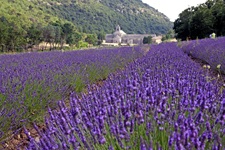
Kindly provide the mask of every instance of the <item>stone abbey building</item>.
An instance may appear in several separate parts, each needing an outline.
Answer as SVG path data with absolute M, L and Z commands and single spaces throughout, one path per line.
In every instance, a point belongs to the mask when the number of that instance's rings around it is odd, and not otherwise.
M 156 37 L 156 35 L 154 34 L 127 34 L 122 30 L 121 29 L 119 25 L 116 26 L 116 31 L 112 34 L 106 34 L 105 39 L 105 43 L 116 43 L 121 44 L 134 45 L 138 45 L 143 43 L 144 36 L 145 37 L 152 36 L 152 38 Z

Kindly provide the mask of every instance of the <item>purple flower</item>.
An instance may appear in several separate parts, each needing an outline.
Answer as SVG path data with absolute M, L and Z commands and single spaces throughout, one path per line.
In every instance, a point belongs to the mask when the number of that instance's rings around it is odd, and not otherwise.
M 110 145 L 108 148 L 108 150 L 114 150 L 113 146 Z
M 99 141 L 100 144 L 104 144 L 106 141 L 105 137 L 104 136 L 100 136 Z

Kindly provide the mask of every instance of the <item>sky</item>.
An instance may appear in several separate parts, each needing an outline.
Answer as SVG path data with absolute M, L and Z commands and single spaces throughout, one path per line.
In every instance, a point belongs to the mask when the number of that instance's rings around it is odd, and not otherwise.
M 208 0 L 142 0 L 143 2 L 148 4 L 152 7 L 156 9 L 160 12 L 166 15 L 170 20 L 174 22 L 178 17 L 181 12 L 187 8 L 193 6 L 197 6 L 199 4 L 204 3 Z

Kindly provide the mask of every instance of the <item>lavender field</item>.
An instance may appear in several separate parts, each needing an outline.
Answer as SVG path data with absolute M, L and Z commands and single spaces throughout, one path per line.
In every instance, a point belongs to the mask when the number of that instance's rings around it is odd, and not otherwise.
M 72 92 L 80 93 L 81 92 L 85 92 L 86 87 L 102 80 L 105 80 L 109 74 L 125 66 L 126 64 L 143 55 L 140 49 L 136 48 L 124 47 L 123 48 L 113 49 L 91 50 L 81 51 L 59 52 L 28 53 L 12 55 L 0 55 L 0 141 L 3 141 L 6 137 L 14 132 L 21 130 L 21 126 L 34 122 L 43 122 L 46 113 L 48 108 L 55 109 L 58 101 L 63 99 L 69 101 L 69 94 Z
M 66 106 L 64 101 L 58 101 L 59 111 L 49 109 L 49 117 L 45 119 L 46 131 L 39 131 L 40 139 L 38 140 L 31 137 L 28 130 L 27 135 L 30 139 L 30 143 L 28 149 L 117 149 L 130 149 L 134 150 L 139 149 L 143 150 L 150 149 L 175 149 L 179 150 L 190 149 L 210 149 L 217 150 L 225 148 L 225 92 L 223 84 L 219 82 L 212 76 L 208 74 L 209 70 L 203 67 L 191 59 L 174 43 L 171 43 L 152 46 L 147 55 L 140 58 L 131 63 L 123 70 L 111 75 L 104 81 L 102 86 L 94 90 L 89 89 L 87 94 L 83 94 L 79 97 L 75 92 L 70 94 L 70 107 Z M 207 79 L 212 77 L 212 81 Z
M 205 51 L 204 47 L 206 43 L 213 45 L 213 42 L 217 42 L 216 46 L 223 54 L 223 42 L 219 42 L 222 38 L 215 41 L 206 38 L 206 42 L 198 41 L 193 41 L 193 46 L 186 44 L 179 48 L 176 43 L 165 43 L 158 45 L 150 45 L 148 53 L 143 53 L 140 47 L 132 48 L 124 48 L 116 49 L 79 52 L 57 53 L 57 57 L 50 53 L 36 54 L 29 54 L 14 56 L 1 56 L 9 62 L 4 64 L 7 71 L 7 63 L 16 69 L 22 61 L 18 59 L 17 65 L 9 60 L 15 57 L 21 57 L 25 60 L 31 60 L 27 64 L 20 69 L 24 72 L 17 74 L 16 78 L 5 78 L 11 75 L 9 70 L 5 76 L 1 75 L 2 79 L 8 79 L 0 85 L 7 85 L 16 84 L 21 76 L 20 74 L 24 75 L 24 80 L 32 85 L 33 81 L 43 81 L 43 87 L 50 90 L 54 89 L 54 92 L 49 92 L 46 90 L 45 104 L 39 110 L 46 110 L 46 107 L 53 102 L 58 104 L 56 110 L 48 106 L 48 116 L 44 118 L 45 130 L 39 129 L 37 125 L 33 125 L 39 134 L 38 138 L 31 135 L 29 130 L 24 126 L 29 142 L 26 148 L 34 150 L 65 149 L 94 149 L 99 150 L 103 149 L 116 150 L 122 149 L 141 150 L 159 149 L 166 150 L 172 149 L 181 150 L 203 149 L 221 150 L 225 150 L 225 87 L 224 82 L 212 73 L 212 68 L 205 68 L 199 63 L 193 60 L 186 54 L 189 50 L 199 52 L 199 60 Z M 31 98 L 27 100 L 9 98 L 3 95 L 4 104 L 1 105 L 1 113 L 8 112 L 1 118 L 4 120 L 11 119 L 10 115 L 17 118 L 17 122 L 12 123 L 9 127 L 13 127 L 22 120 L 27 118 L 22 117 L 29 107 L 31 110 L 36 109 L 35 103 L 40 104 L 44 100 L 36 93 L 32 93 Z M 14 109 L 10 107 L 10 103 L 14 103 L 24 107 L 23 111 Z M 31 72 L 31 66 L 39 66 L 40 62 L 44 68 L 37 71 Z M 80 82 L 84 82 L 85 87 L 83 91 L 75 89 Z M 103 75 L 105 71 L 107 75 L 96 78 L 96 74 Z M 101 86 L 96 86 L 96 81 L 101 81 Z M 35 59 L 38 54 L 42 56 L 37 60 Z M 90 65 L 95 71 L 87 69 Z M 9 89 L 17 89 L 15 85 Z M 78 74 L 80 80 L 75 80 Z M 37 92 L 36 87 L 31 92 Z M 48 93 L 54 93 L 53 98 Z M 221 69 L 225 66 L 221 63 Z M 45 61 L 41 61 L 44 56 Z M 65 88 L 69 88 L 69 93 Z M 4 87 L 0 91 L 4 92 Z M 20 113 L 20 117 L 15 115 Z M 45 65 L 49 66 L 47 70 Z M 95 77 L 93 81 L 91 76 Z M 221 56 L 221 61 L 224 61 Z
M 182 44 L 182 48 L 184 51 L 186 53 L 190 55 L 195 58 L 200 59 L 211 66 L 214 70 L 216 70 L 221 73 L 225 74 L 225 37 L 218 37 L 220 38 L 212 39 L 206 39 L 196 40 L 185 42 Z

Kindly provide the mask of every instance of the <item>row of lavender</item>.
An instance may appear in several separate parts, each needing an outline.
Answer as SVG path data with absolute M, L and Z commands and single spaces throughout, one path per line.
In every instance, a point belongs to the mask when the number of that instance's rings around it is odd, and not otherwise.
M 212 39 L 206 39 L 196 40 L 185 42 L 182 45 L 182 49 L 183 49 L 185 53 L 187 53 L 195 58 L 201 59 L 202 60 L 207 63 L 214 69 L 215 69 L 220 72 L 225 74 L 225 37 L 218 37 L 220 38 Z
M 40 139 L 30 137 L 29 133 L 26 129 L 26 134 L 30 139 L 30 143 L 27 149 L 41 149 L 45 150 L 52 149 L 130 149 L 139 149 L 144 150 L 149 149 L 175 149 L 179 150 L 190 149 L 210 149 L 217 150 L 225 148 L 225 91 L 223 85 L 213 80 L 207 81 L 207 70 L 203 69 L 200 65 L 190 59 L 181 49 L 170 43 L 156 46 L 152 46 L 150 50 L 145 57 L 139 59 L 117 74 L 111 76 L 105 81 L 103 86 L 98 88 L 94 91 L 90 89 L 88 93 L 79 97 L 72 93 L 70 99 L 70 107 L 66 107 L 63 101 L 58 102 L 60 110 L 57 111 L 49 109 L 49 118 L 45 118 L 46 128 L 44 132 L 39 131 Z
M 52 109 L 57 105 L 57 101 L 63 99 L 69 99 L 69 92 L 72 91 L 80 92 L 85 89 L 87 84 L 91 84 L 97 81 L 105 79 L 109 73 L 118 69 L 122 66 L 142 55 L 140 49 L 136 48 L 122 47 L 124 48 L 113 49 L 91 50 L 81 51 L 59 52 L 29 53 L 13 55 L 1 55 L 0 58 L 0 141 L 10 134 L 10 131 L 14 131 L 28 122 L 43 120 L 43 116 L 46 112 L 49 105 Z

